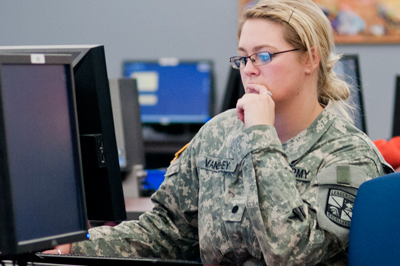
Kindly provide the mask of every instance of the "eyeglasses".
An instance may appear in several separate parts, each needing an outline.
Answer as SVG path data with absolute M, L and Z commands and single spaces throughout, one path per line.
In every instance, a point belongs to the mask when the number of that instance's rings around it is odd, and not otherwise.
M 261 52 L 255 53 L 249 56 L 245 56 L 243 57 L 239 56 L 235 56 L 230 58 L 230 62 L 233 68 L 238 69 L 244 68 L 246 65 L 248 61 L 248 59 L 250 59 L 253 65 L 256 66 L 264 65 L 269 63 L 275 55 L 288 52 L 300 50 L 298 48 L 296 49 L 289 50 L 273 53 L 267 52 Z

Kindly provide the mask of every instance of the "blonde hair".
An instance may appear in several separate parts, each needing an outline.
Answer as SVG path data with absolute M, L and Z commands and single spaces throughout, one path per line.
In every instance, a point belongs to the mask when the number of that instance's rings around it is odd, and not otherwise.
M 333 33 L 330 22 L 320 8 L 311 0 L 260 0 L 254 7 L 244 10 L 239 21 L 238 36 L 240 40 L 241 31 L 246 20 L 251 19 L 264 19 L 278 23 L 283 26 L 285 41 L 294 47 L 308 52 L 311 62 L 313 62 L 311 49 L 314 48 L 316 52 L 320 53 L 320 59 L 317 88 L 318 92 L 318 100 L 321 105 L 325 106 L 330 102 L 338 109 L 343 116 L 352 121 L 350 114 L 352 107 L 346 100 L 350 97 L 350 92 L 348 84 L 337 77 L 333 70 L 335 63 L 340 59 L 340 55 L 334 55 L 332 52 L 334 48 Z

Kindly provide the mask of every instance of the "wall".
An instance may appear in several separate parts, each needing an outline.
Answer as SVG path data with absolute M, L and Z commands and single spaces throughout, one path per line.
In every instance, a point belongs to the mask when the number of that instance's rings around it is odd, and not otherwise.
M 367 122 L 367 129 L 369 136 L 373 139 L 387 139 L 391 137 L 395 90 L 395 79 L 396 75 L 400 75 L 400 45 L 337 45 L 337 52 L 347 54 L 359 54 L 361 76 L 364 95 L 364 102 L 366 110 Z
M 102 1 L 90 0 L 54 0 L 14 1 L 0 0 L 0 45 L 28 45 L 101 44 L 105 45 L 109 78 L 119 78 L 122 74 L 122 61 L 128 59 L 158 59 L 162 57 L 176 57 L 182 59 L 214 59 L 216 74 L 217 103 L 219 103 L 224 91 L 229 69 L 229 57 L 237 54 L 237 44 L 236 35 L 238 6 L 236 1 L 230 0 L 129 0 L 106 0 Z
M 126 59 L 157 59 L 161 57 L 177 57 L 183 59 L 211 58 L 215 61 L 217 97 L 217 111 L 222 99 L 229 69 L 229 57 L 236 54 L 237 43 L 236 34 L 238 0 L 129 0 L 106 0 L 102 1 L 90 0 L 56 0 L 12 1 L 0 0 L 0 45 L 84 44 L 104 44 L 106 49 L 107 62 L 110 79 L 120 77 L 122 61 Z M 368 131 L 372 139 L 391 137 L 391 130 L 395 75 L 400 73 L 400 45 L 339 45 L 338 51 L 344 53 L 356 53 L 360 55 L 361 73 L 364 91 Z

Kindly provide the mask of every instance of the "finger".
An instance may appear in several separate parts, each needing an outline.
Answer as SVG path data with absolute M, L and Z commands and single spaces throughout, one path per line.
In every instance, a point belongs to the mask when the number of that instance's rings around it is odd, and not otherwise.
M 42 252 L 42 253 L 49 254 L 59 254 L 58 250 L 57 249 L 53 249 L 51 250 L 47 250 Z
M 259 93 L 259 95 L 264 95 L 270 97 L 272 97 L 272 93 L 267 89 L 268 88 L 264 86 L 260 86 L 258 91 Z
M 237 102 L 236 108 L 236 112 L 238 119 L 240 119 L 244 124 L 244 111 L 242 102 L 241 100 L 243 99 L 239 99 Z
M 263 85 L 259 84 L 251 83 L 253 84 L 248 84 L 246 92 L 249 93 L 253 93 L 263 95 L 269 95 L 271 96 L 267 87 Z
M 58 245 L 56 248 L 57 252 L 59 250 L 61 254 L 69 254 L 71 251 L 71 246 L 73 245 L 69 244 L 64 244 L 62 245 Z
M 270 95 L 261 95 L 254 93 L 246 93 L 242 98 L 238 100 L 236 110 L 238 118 L 244 123 L 246 128 L 247 128 L 253 125 L 274 125 L 275 105 L 273 100 Z M 262 90 L 263 92 L 268 93 L 268 91 L 265 87 L 265 90 Z
M 50 254 L 69 254 L 71 250 L 71 244 L 62 244 L 64 245 L 59 245 L 54 248 L 54 249 L 44 251 L 41 253 Z
M 270 91 L 266 91 L 266 92 L 261 93 L 261 95 L 264 95 L 272 97 L 272 93 Z

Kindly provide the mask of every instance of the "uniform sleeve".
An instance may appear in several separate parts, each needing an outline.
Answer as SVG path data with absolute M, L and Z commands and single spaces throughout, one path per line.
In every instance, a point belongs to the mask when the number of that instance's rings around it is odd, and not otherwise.
M 164 182 L 157 191 L 151 197 L 154 207 L 151 212 L 147 212 L 140 216 L 139 221 L 129 221 L 123 222 L 115 227 L 103 226 L 90 229 L 90 239 L 82 242 L 74 243 L 71 252 L 73 254 L 82 254 L 100 256 L 146 257 L 196 260 L 199 256 L 198 233 L 197 225 L 198 199 L 198 182 L 195 167 L 193 164 L 189 146 L 187 150 L 182 153 L 180 157 L 171 164 L 167 170 Z
M 348 145 L 332 150 L 323 166 L 319 165 L 312 166 L 321 170 L 316 173 L 306 191 L 301 194 L 296 187 L 296 180 L 294 172 L 290 166 L 274 128 L 269 126 L 256 126 L 247 129 L 235 140 L 232 146 L 232 152 L 238 156 L 237 160 L 241 161 L 247 199 L 247 210 L 250 216 L 267 265 L 315 265 L 332 257 L 345 249 L 347 244 L 352 205 L 358 186 L 367 179 L 378 176 L 380 169 L 373 159 L 365 157 L 361 154 L 371 154 L 368 145 L 362 145 L 356 148 L 358 152 L 354 153 L 355 146 Z M 340 215 L 329 209 L 330 205 L 338 208 Z M 338 183 L 338 176 L 342 176 L 342 180 Z M 326 217 L 331 214 L 331 218 Z

